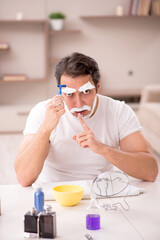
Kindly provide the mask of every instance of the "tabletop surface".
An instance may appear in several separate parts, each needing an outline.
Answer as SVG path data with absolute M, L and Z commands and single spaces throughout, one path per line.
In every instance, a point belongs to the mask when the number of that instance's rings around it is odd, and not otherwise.
M 98 200 L 100 205 L 104 203 L 121 203 L 126 209 L 125 199 L 130 208 L 126 211 L 119 205 L 118 210 L 107 210 L 101 209 L 101 230 L 92 231 L 86 230 L 85 223 L 86 213 L 86 209 L 89 205 L 89 200 L 81 200 L 78 205 L 71 207 L 62 207 L 55 201 L 48 201 L 46 202 L 52 206 L 52 210 L 56 212 L 57 222 L 57 237 L 54 239 L 71 240 L 86 240 L 85 234 L 90 234 L 94 240 L 106 240 L 104 239 L 113 240 L 160 240 L 160 177 L 158 177 L 155 182 L 149 182 L 132 179 L 130 182 L 136 186 L 144 188 L 144 193 L 137 196 L 131 196 L 124 198 L 125 197 L 102 199 Z M 34 202 L 34 191 L 31 186 L 26 188 L 19 185 L 0 185 L 1 210 L 0 223 L 0 240 L 20 240 L 24 239 L 24 224 L 23 219 L 25 213 L 32 209 Z

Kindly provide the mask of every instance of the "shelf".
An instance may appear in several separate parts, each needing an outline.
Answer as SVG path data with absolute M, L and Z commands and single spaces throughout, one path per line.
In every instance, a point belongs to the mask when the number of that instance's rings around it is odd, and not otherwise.
M 125 18 L 138 18 L 136 19 L 141 18 L 155 18 L 159 19 L 158 18 L 160 19 L 160 16 L 154 15 L 141 16 L 135 15 L 137 16 L 127 15 L 120 16 L 114 15 L 83 15 L 85 16 L 80 16 L 80 18 L 85 20 L 90 19 L 99 19 L 116 18 L 120 19 L 120 18 L 124 19 Z
M 18 80 L 7 81 L 3 81 L 3 79 L 0 79 L 0 84 L 6 84 L 9 83 L 7 84 L 14 83 L 22 83 L 37 82 L 43 82 L 47 79 L 43 78 L 27 78 L 27 79 L 22 81 Z
M 9 19 L 7 20 L 0 20 L 0 23 L 44 23 L 44 24 L 48 23 L 48 20 L 42 19 L 27 19 L 19 20 L 13 19 Z
M 29 82 L 33 81 L 34 82 L 39 82 L 44 81 L 48 79 L 48 20 L 46 19 L 25 19 L 21 20 L 11 19 L 2 19 L 4 20 L 0 20 L 0 25 L 5 24 L 9 25 L 11 27 L 10 23 L 11 24 L 14 24 L 14 26 L 16 25 L 20 26 L 21 24 L 25 24 L 23 27 L 29 24 L 30 25 L 36 25 L 36 27 L 39 27 L 39 23 L 41 28 L 41 25 L 43 30 L 42 37 L 44 40 L 44 50 L 41 51 L 44 51 L 45 64 L 44 69 L 44 76 L 43 76 L 39 78 L 27 78 L 22 80 L 24 81 L 16 80 L 4 81 L 2 80 L 4 79 L 0 79 L 0 83 L 4 84 L 14 82 L 19 83 Z M 1 50 L 0 50 L 1 53 L 3 51 Z M 2 76 L 0 77 L 2 78 Z M 26 74 L 27 76 L 27 73 Z
M 45 47 L 45 60 L 46 58 L 45 65 L 45 76 L 42 78 L 27 78 L 26 80 L 20 81 L 16 80 L 8 81 L 3 81 L 3 79 L 0 79 L 0 83 L 3 84 L 14 82 L 18 83 L 32 82 L 38 82 L 45 81 L 48 77 L 49 69 L 48 71 L 49 65 L 50 64 L 55 64 L 60 61 L 60 58 L 54 58 L 48 59 L 48 37 L 53 35 L 70 34 L 76 34 L 82 32 L 78 29 L 64 29 L 59 31 L 55 31 L 51 29 L 49 29 L 49 23 L 48 19 L 27 19 L 19 20 L 13 19 L 10 19 L 6 20 L 0 20 L 0 24 L 33 24 L 42 24 L 44 25 L 44 29 Z
M 48 33 L 49 35 L 60 34 L 65 34 L 76 33 L 80 33 L 81 31 L 77 29 L 66 29 L 58 31 L 52 30 L 51 29 Z
M 0 49 L 0 52 L 4 52 L 9 50 L 9 47 L 5 49 Z
M 18 81 L 22 82 L 20 81 L 25 81 L 29 78 L 25 75 L 27 74 L 4 74 L 2 78 L 2 81 L 7 82 Z

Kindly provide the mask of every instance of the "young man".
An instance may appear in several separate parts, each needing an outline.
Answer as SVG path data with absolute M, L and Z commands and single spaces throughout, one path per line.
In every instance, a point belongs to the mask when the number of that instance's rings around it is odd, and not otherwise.
M 51 99 L 38 103 L 32 110 L 28 118 L 24 132 L 24 138 L 19 149 L 15 163 L 15 168 L 18 181 L 24 186 L 30 186 L 37 178 L 42 181 L 66 181 L 88 179 L 93 179 L 99 174 L 106 171 L 111 170 L 114 165 L 131 176 L 148 181 L 154 181 L 158 173 L 158 166 L 152 150 L 142 134 L 140 125 L 136 116 L 130 107 L 123 102 L 117 101 L 99 94 L 100 90 L 100 76 L 98 66 L 94 59 L 79 53 L 74 53 L 62 59 L 56 67 L 55 75 L 58 84 L 67 85 L 62 90 L 62 95 L 57 95 Z

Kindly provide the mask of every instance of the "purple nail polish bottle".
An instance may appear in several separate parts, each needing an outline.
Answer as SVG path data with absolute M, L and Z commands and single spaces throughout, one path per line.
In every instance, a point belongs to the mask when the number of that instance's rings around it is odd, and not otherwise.
M 86 228 L 89 230 L 96 230 L 100 229 L 100 208 L 95 198 L 91 198 L 91 202 L 88 208 L 87 207 L 86 223 Z

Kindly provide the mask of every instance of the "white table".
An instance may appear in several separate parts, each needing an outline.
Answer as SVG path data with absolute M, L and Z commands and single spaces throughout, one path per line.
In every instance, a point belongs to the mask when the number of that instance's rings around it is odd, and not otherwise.
M 85 227 L 85 223 L 86 209 L 89 204 L 89 200 L 82 200 L 77 206 L 71 207 L 62 207 L 57 202 L 53 201 L 48 202 L 56 212 L 57 216 L 57 239 L 68 240 L 85 240 L 84 234 L 89 233 L 96 240 L 160 240 L 160 177 L 153 183 L 133 179 L 132 183 L 139 187 L 143 187 L 146 191 L 144 193 L 137 196 L 127 197 L 127 202 L 130 206 L 130 210 L 125 212 L 122 208 L 116 211 L 106 211 L 102 210 L 101 217 L 101 229 L 96 231 L 87 231 Z M 1 209 L 2 213 L 0 217 L 0 240 L 22 240 L 24 231 L 23 218 L 25 213 L 33 207 L 33 196 L 34 192 L 32 187 L 25 188 L 18 185 L 0 185 Z M 108 202 L 116 202 L 118 201 L 123 202 L 124 198 L 114 198 L 110 199 L 101 199 L 99 203 Z

